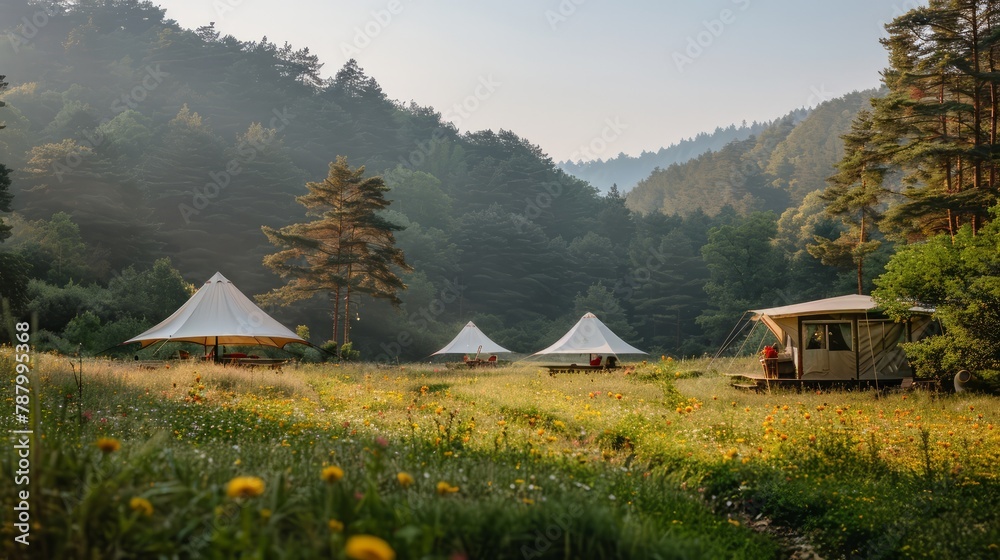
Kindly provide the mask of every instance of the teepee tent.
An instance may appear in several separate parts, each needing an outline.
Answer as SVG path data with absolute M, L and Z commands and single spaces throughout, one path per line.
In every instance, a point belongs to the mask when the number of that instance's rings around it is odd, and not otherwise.
M 190 342 L 218 348 L 219 345 L 260 345 L 281 348 L 290 343 L 308 344 L 306 341 L 265 313 L 221 274 L 217 272 L 183 305 L 165 320 L 143 333 L 124 342 L 123 344 L 139 342 L 143 348 L 160 341 Z
M 628 344 L 620 338 L 605 325 L 592 313 L 588 312 L 561 338 L 551 346 L 532 355 L 534 356 L 556 354 L 597 354 L 608 355 L 631 354 L 648 354 Z
M 480 352 L 489 354 L 504 353 L 511 352 L 488 338 L 471 320 L 451 342 L 441 349 L 431 355 L 446 354 L 475 354 Z

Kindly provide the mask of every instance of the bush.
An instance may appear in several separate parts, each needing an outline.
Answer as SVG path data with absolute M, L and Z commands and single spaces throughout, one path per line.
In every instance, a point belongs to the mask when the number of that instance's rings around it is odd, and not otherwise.
M 341 360 L 346 361 L 358 361 L 360 358 L 360 351 L 354 350 L 352 342 L 348 342 L 341 346 L 340 351 L 340 356 Z

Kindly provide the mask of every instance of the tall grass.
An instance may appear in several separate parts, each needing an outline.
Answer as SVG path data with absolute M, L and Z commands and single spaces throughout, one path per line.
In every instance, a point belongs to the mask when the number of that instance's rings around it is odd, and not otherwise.
M 123 557 L 293 558 L 344 557 L 344 543 L 350 535 L 369 534 L 384 538 L 401 558 L 469 558 L 670 557 L 774 557 L 776 544 L 719 517 L 682 490 L 603 458 L 594 442 L 569 431 L 571 410 L 549 412 L 544 379 L 533 369 L 488 372 L 476 377 L 416 369 L 382 370 L 365 366 L 291 369 L 279 374 L 189 365 L 141 371 L 130 364 L 84 361 L 83 424 L 72 413 L 75 384 L 68 361 L 45 356 L 37 370 L 46 402 L 39 423 L 45 434 L 36 451 L 34 472 L 43 493 L 35 498 L 31 556 L 62 558 Z M 235 498 L 227 496 L 227 484 L 238 476 L 260 477 L 262 493 Z M 617 382 L 601 379 L 594 386 L 656 397 L 661 391 L 624 378 Z M 512 386 L 494 403 L 484 397 L 499 391 L 508 375 L 522 380 L 522 388 Z M 344 479 L 327 483 L 320 476 L 332 464 L 344 471 Z M 538 390 L 535 401 L 512 398 L 526 385 Z M 607 397 L 596 409 L 610 411 L 629 402 Z M 112 437 L 122 447 L 104 452 L 94 443 Z M 5 552 L 17 557 L 27 554 L 5 538 Z M 409 472 L 415 483 L 405 488 L 396 477 Z M 2 468 L 9 473 L 14 464 L 5 456 Z M 568 390 L 580 380 L 559 380 Z M 441 482 L 455 492 L 438 493 Z M 6 509 L 12 496 L 1 496 Z
M 350 535 L 369 534 L 385 539 L 401 558 L 647 558 L 774 558 L 782 546 L 764 527 L 782 526 L 832 557 L 994 557 L 1000 538 L 997 502 L 998 406 L 993 397 L 920 393 L 828 392 L 738 393 L 705 361 L 643 363 L 628 372 L 549 376 L 539 368 L 524 366 L 468 371 L 429 366 L 303 366 L 278 372 L 179 362 L 153 371 L 106 361 L 83 361 L 84 401 L 77 403 L 72 369 L 66 358 L 40 358 L 37 379 L 44 385 L 40 445 L 32 467 L 42 493 L 35 498 L 38 526 L 31 535 L 45 557 L 246 557 L 279 558 L 344 557 L 344 543 Z M 262 494 L 231 499 L 226 484 L 239 475 L 261 478 Z M 120 441 L 122 449 L 104 454 L 94 443 L 103 436 Z M 346 474 L 337 482 L 322 481 L 323 469 L 335 464 Z M 26 551 L 11 547 L 11 527 L 3 527 L 5 547 L 15 558 Z M 415 481 L 404 487 L 397 477 L 402 471 Z M 0 505 L 9 511 L 11 496 L 3 493 Z M 14 463 L 3 454 L 5 477 Z M 10 428 L 9 415 L 0 415 L 0 426 Z

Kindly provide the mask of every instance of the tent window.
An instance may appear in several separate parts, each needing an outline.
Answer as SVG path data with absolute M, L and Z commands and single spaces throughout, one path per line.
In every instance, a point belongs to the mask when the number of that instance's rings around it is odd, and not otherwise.
M 806 350 L 853 351 L 852 330 L 851 323 L 829 323 L 827 324 L 806 324 Z
M 829 343 L 831 351 L 853 351 L 851 331 L 851 325 L 848 323 L 835 323 L 829 325 Z
M 807 344 L 806 349 L 811 350 L 818 350 L 826 348 L 826 337 L 825 335 L 826 325 L 818 324 L 806 324 L 806 334 Z

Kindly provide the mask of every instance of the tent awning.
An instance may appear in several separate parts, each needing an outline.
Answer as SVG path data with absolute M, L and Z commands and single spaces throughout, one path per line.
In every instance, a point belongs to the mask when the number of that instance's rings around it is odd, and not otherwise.
M 871 296 L 865 295 L 852 294 L 789 305 L 759 310 L 750 310 L 755 314 L 754 319 L 758 320 L 764 316 L 774 318 L 841 313 L 863 313 L 877 309 L 877 304 Z M 933 309 L 914 307 L 910 311 L 926 313 L 933 313 Z
M 448 354 L 473 354 L 480 352 L 491 354 L 500 353 L 509 353 L 510 351 L 496 343 L 488 337 L 471 321 L 464 326 L 462 330 L 451 342 L 441 349 L 431 355 Z
M 626 343 L 606 326 L 592 313 L 588 312 L 561 338 L 552 345 L 532 355 L 534 356 L 552 354 L 600 354 L 604 355 L 633 354 L 648 354 Z
M 183 305 L 165 320 L 143 333 L 124 342 L 123 344 L 139 342 L 143 348 L 158 341 L 176 341 L 198 343 L 206 346 L 221 345 L 261 345 L 281 348 L 290 343 L 309 343 L 265 313 L 221 274 L 217 272 Z

